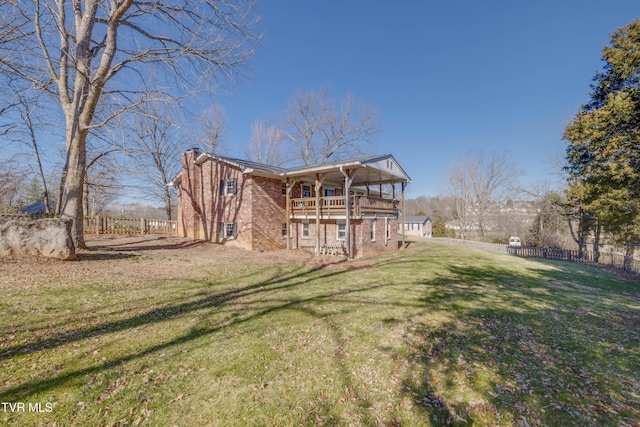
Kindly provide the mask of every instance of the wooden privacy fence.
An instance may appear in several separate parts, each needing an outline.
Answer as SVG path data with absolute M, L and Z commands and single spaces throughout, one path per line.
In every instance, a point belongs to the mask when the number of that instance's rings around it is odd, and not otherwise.
M 177 221 L 162 220 L 145 218 L 127 217 L 99 216 L 86 216 L 84 219 L 84 232 L 87 234 L 142 234 L 173 235 L 177 235 Z M 35 214 L 13 213 L 0 213 L 0 224 L 9 221 L 28 221 L 46 218 L 55 218 L 56 216 L 52 214 Z
M 84 229 L 85 233 L 103 234 L 146 234 L 173 235 L 177 234 L 177 221 L 161 220 L 144 218 L 126 217 L 94 216 L 88 216 L 84 218 Z

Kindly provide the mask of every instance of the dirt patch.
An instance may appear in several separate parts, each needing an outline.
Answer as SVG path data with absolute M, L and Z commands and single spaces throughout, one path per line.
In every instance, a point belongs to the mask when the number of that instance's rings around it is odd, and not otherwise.
M 182 278 L 191 277 L 195 266 L 224 262 L 231 267 L 250 263 L 287 263 L 315 269 L 330 269 L 343 270 L 357 268 L 365 268 L 368 263 L 366 259 L 350 260 L 340 257 L 322 255 L 318 256 L 303 251 L 285 250 L 262 252 L 252 251 L 206 242 L 174 237 L 134 236 L 88 236 L 86 242 L 91 250 L 80 250 L 76 261 L 62 261 L 41 257 L 12 256 L 0 258 L 0 286 L 28 286 L 37 276 L 38 282 L 47 277 L 61 277 L 79 283 L 87 279 L 99 280 L 104 277 L 118 277 L 129 282 L 137 280 Z

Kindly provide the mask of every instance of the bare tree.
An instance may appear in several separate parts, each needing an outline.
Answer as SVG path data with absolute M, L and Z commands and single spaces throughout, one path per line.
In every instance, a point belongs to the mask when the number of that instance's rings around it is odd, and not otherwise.
M 86 247 L 83 236 L 83 191 L 87 159 L 87 136 L 91 129 L 104 125 L 121 112 L 140 102 L 138 87 L 142 87 L 149 69 L 153 69 L 155 75 L 173 80 L 166 85 L 173 95 L 181 95 L 197 88 L 234 80 L 245 61 L 252 54 L 253 26 L 255 19 L 252 1 L 206 0 L 194 2 L 183 0 L 148 1 L 118 0 L 44 0 L 24 1 L 11 0 L 0 4 L 2 16 L 15 17 L 21 29 L 19 36 L 2 39 L 0 47 L 0 66 L 7 72 L 27 80 L 34 87 L 49 93 L 63 112 L 65 124 L 65 163 L 62 174 L 58 211 L 74 220 L 72 235 L 76 247 Z M 114 107 L 100 121 L 96 121 L 96 110 L 106 97 Z M 8 59 L 19 56 L 19 62 Z
M 124 187 L 120 182 L 120 178 L 122 174 L 121 159 L 124 156 L 123 151 L 120 147 L 92 144 L 89 148 L 87 155 L 88 159 L 84 185 L 83 207 L 84 215 L 100 215 L 117 199 Z
M 224 108 L 217 103 L 204 110 L 196 120 L 195 139 L 200 147 L 204 152 L 211 153 L 219 152 L 224 141 L 224 134 L 227 127 L 227 123 L 225 117 L 226 113 Z
M 285 136 L 281 129 L 275 126 L 261 121 L 258 121 L 253 123 L 251 141 L 246 154 L 248 158 L 253 161 L 273 166 L 283 166 L 287 161 L 284 155 L 283 145 Z
M 24 201 L 26 188 L 25 185 L 28 176 L 15 157 L 0 162 L 0 212 L 12 212 L 17 210 Z
M 39 143 L 39 129 L 44 125 L 38 122 L 38 115 L 34 112 L 41 106 L 37 94 L 23 88 L 16 88 L 14 84 L 10 84 L 5 87 L 11 91 L 15 106 L 16 118 L 20 121 L 15 124 L 9 137 L 12 140 L 25 145 L 33 153 L 33 157 L 40 182 L 40 188 L 42 191 L 41 197 L 44 203 L 46 213 L 50 212 L 50 203 L 47 182 L 41 159 L 41 146 Z
M 348 95 L 338 104 L 332 99 L 328 87 L 306 93 L 299 92 L 291 99 L 281 120 L 270 125 L 259 125 L 252 142 L 252 150 L 258 152 L 262 151 L 271 152 L 277 147 L 280 152 L 276 157 L 280 161 L 302 163 L 306 165 L 324 163 L 345 158 L 362 153 L 362 145 L 371 143 L 380 130 L 376 112 L 369 106 L 361 102 L 352 95 Z M 280 129 L 279 133 L 272 130 L 271 125 Z M 280 138 L 284 139 L 285 144 L 279 145 Z
M 473 226 L 472 214 L 473 204 L 473 195 L 469 183 L 469 179 L 464 164 L 459 164 L 453 166 L 449 171 L 448 180 L 447 195 L 451 197 L 452 202 L 447 211 L 449 217 L 456 225 L 456 227 L 462 239 L 468 238 L 469 232 Z M 461 162 L 466 161 L 462 157 Z
M 128 141 L 128 151 L 133 161 L 134 172 L 138 182 L 141 182 L 141 189 L 153 199 L 164 202 L 167 219 L 172 220 L 172 213 L 173 197 L 168 185 L 178 173 L 181 167 L 180 156 L 187 148 L 185 135 L 175 123 L 179 112 L 169 103 L 159 100 L 151 102 L 146 102 L 137 108 L 134 114 L 129 115 L 128 134 L 135 136 Z
M 407 198 L 405 202 L 405 210 L 407 215 L 430 215 L 432 210 L 430 200 L 425 195 L 421 195 L 416 198 Z
M 471 230 L 477 230 L 480 238 L 483 239 L 492 220 L 495 220 L 496 207 L 506 200 L 507 192 L 512 186 L 518 173 L 505 153 L 500 155 L 495 153 L 488 155 L 482 152 L 469 152 L 458 159 L 457 163 L 449 169 L 449 181 L 448 192 L 455 202 L 455 207 L 452 213 L 452 218 L 457 222 L 462 238 L 466 238 Z

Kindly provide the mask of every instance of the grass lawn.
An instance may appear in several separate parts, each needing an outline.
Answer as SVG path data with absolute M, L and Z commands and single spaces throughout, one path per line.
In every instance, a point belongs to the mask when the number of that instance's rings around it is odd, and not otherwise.
M 138 252 L 116 247 L 96 252 L 107 254 L 67 263 L 49 261 L 25 271 L 19 262 L 0 264 L 0 425 L 19 426 L 426 426 L 430 425 L 611 426 L 640 426 L 640 286 L 592 266 L 517 258 L 512 256 L 426 242 L 411 244 L 408 249 L 374 258 L 311 267 L 255 253 L 209 245 L 196 248 Z M 68 271 L 47 273 L 49 267 Z

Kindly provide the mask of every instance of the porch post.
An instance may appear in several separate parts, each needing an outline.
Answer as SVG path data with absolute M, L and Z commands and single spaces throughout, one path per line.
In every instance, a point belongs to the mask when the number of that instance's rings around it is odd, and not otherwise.
M 349 259 L 350 257 L 351 259 L 350 234 L 350 187 L 352 183 L 353 177 L 355 174 L 352 176 L 348 170 L 344 170 L 340 166 L 340 170 L 344 177 L 345 181 L 344 188 L 345 206 L 346 222 L 345 226 L 346 228 L 345 239 L 346 253 Z
M 315 251 L 316 255 L 320 254 L 320 184 L 320 179 L 319 174 L 316 174 L 315 189 L 315 203 L 316 207 L 315 211 L 316 219 L 316 246 Z
M 286 204 L 285 208 L 286 222 L 286 248 L 291 250 L 291 238 L 290 234 L 291 216 L 291 199 L 290 194 L 291 192 L 290 179 L 291 178 L 287 177 L 286 182 Z
M 350 196 L 349 198 L 351 180 L 349 178 L 349 172 L 347 171 L 345 178 L 345 196 L 346 230 L 345 239 L 346 251 L 348 258 L 351 258 L 350 235 Z
M 402 242 L 404 248 L 406 241 L 405 218 L 405 188 L 406 184 L 404 181 L 401 185 L 402 193 L 401 197 L 402 197 L 401 201 L 402 211 Z
M 386 214 L 384 220 L 385 218 L 384 225 L 384 243 L 385 247 L 388 246 L 389 234 L 389 219 L 388 214 Z

